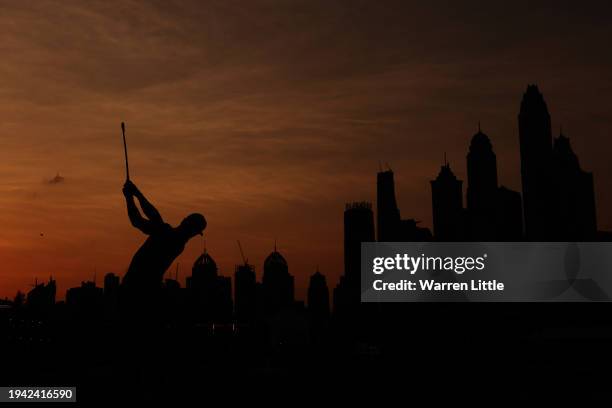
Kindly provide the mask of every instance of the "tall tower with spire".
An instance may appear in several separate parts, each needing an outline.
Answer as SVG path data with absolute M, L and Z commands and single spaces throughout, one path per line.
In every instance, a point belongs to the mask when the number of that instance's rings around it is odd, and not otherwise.
M 536 85 L 529 85 L 523 96 L 518 117 L 521 164 L 521 173 L 523 196 L 523 206 L 527 240 L 545 240 L 550 238 L 554 220 L 553 212 L 551 212 L 552 196 L 551 188 L 552 184 L 552 145 L 551 120 L 546 103 L 543 96 Z
M 192 276 L 187 278 L 187 288 L 190 294 L 191 308 L 195 318 L 200 322 L 205 323 L 226 323 L 230 321 L 232 316 L 233 306 L 231 296 L 231 278 L 219 275 L 217 265 L 204 246 L 204 251 L 195 261 L 192 268 Z
M 445 162 L 440 171 L 436 179 L 431 181 L 434 236 L 437 241 L 456 241 L 464 238 L 464 219 L 462 192 L 462 181 L 455 176 L 445 158 Z
M 289 309 L 294 304 L 294 277 L 289 273 L 287 261 L 276 248 L 276 240 L 274 250 L 265 260 L 263 270 L 262 284 L 264 299 L 264 305 L 266 314 L 273 315 L 281 311 Z

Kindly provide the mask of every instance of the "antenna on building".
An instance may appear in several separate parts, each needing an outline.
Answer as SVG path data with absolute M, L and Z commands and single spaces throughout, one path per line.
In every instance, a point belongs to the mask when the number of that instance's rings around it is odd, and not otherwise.
M 387 161 L 385 164 L 387 168 L 387 170 L 391 171 L 392 170 L 389 164 L 388 163 Z
M 274 243 L 274 252 L 277 252 L 277 240 L 275 236 Z
M 444 151 L 444 166 L 448 166 L 447 155 L 446 151 L 445 153 Z
M 481 123 L 479 119 L 478 124 L 478 132 L 481 133 Z

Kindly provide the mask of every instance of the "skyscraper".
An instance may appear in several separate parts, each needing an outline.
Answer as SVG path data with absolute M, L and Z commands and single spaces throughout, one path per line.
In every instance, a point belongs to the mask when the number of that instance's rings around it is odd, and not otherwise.
M 345 277 L 350 284 L 356 283 L 358 287 L 360 281 L 361 253 L 361 242 L 375 242 L 374 231 L 374 225 L 373 214 L 370 203 L 366 202 L 354 202 L 346 204 L 344 215 L 344 265 L 345 269 L 344 273 Z
M 515 242 L 524 240 L 523 229 L 523 221 L 522 202 L 520 193 L 509 189 L 503 186 L 499 186 L 497 193 L 495 223 L 496 230 L 494 240 L 499 241 Z
M 308 290 L 308 309 L 310 314 L 313 319 L 318 321 L 327 319 L 330 313 L 329 292 L 325 276 L 318 270 L 310 277 L 310 280 Z
M 264 269 L 262 281 L 262 286 L 264 298 L 264 307 L 266 315 L 273 315 L 278 312 L 292 307 L 294 302 L 294 277 L 289 274 L 287 261 L 276 249 L 264 260 Z
M 334 291 L 334 312 L 345 315 L 355 310 L 358 306 L 360 302 L 361 242 L 375 242 L 374 220 L 371 203 L 367 202 L 354 202 L 346 204 L 344 214 L 344 273 Z
M 552 181 L 551 172 L 552 150 L 551 120 L 545 100 L 536 85 L 529 85 L 523 97 L 518 115 L 521 165 L 521 173 L 523 196 L 523 206 L 527 240 L 543 240 L 550 239 L 552 235 L 551 231 L 554 223 L 554 215 L 552 199 Z
M 390 170 L 382 171 L 377 174 L 377 241 L 383 242 L 399 241 L 400 215 L 396 200 L 394 184 L 394 173 Z
M 32 310 L 39 312 L 48 311 L 55 304 L 56 294 L 56 281 L 50 276 L 48 283 L 35 283 L 33 288 L 27 293 L 26 304 Z
M 467 210 L 469 225 L 469 238 L 476 241 L 493 241 L 496 234 L 495 213 L 498 185 L 496 156 L 488 136 L 482 133 L 479 126 L 478 132 L 472 138 L 467 156 Z
M 438 241 L 457 241 L 464 239 L 464 217 L 462 191 L 462 181 L 457 179 L 451 169 L 449 164 L 445 163 L 441 168 L 439 173 L 435 180 L 431 180 L 434 238 Z
M 257 303 L 257 286 L 255 270 L 253 266 L 245 262 L 244 264 L 237 265 L 235 271 L 234 280 L 235 284 L 234 293 L 235 312 L 236 320 L 240 323 L 245 323 L 252 322 L 256 319 Z
M 578 158 L 573 151 L 568 138 L 561 134 L 554 140 L 553 153 L 554 197 L 558 220 L 555 224 L 555 238 L 561 240 L 591 240 L 595 239 L 597 229 L 596 222 L 594 184 L 592 173 L 583 171 L 580 166 Z
M 206 250 L 196 260 L 192 268 L 192 276 L 187 278 L 187 287 L 190 293 L 191 304 L 192 312 L 196 321 L 208 323 L 218 322 L 225 323 L 231 320 L 233 306 L 231 296 L 231 280 L 229 277 L 219 276 L 218 271 L 217 264 Z
M 91 281 L 82 281 L 80 287 L 69 288 L 66 293 L 66 303 L 77 318 L 91 319 L 99 316 L 103 310 L 103 289 L 96 286 L 95 282 Z

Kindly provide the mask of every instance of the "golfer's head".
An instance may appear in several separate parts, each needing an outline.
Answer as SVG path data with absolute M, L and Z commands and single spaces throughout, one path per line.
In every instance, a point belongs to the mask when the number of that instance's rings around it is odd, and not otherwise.
M 189 215 L 181 222 L 180 227 L 190 238 L 196 235 L 203 235 L 203 232 L 207 225 L 207 223 L 204 216 L 198 213 L 194 213 Z

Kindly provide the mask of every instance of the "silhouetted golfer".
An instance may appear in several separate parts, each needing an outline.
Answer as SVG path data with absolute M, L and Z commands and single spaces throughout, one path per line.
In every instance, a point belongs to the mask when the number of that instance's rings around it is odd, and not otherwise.
M 193 237 L 197 235 L 202 235 L 207 224 L 203 215 L 196 213 L 188 215 L 176 228 L 164 222 L 160 214 L 132 182 L 127 180 L 123 188 L 123 193 L 126 199 L 128 214 L 132 225 L 149 236 L 134 256 L 122 282 L 123 287 L 129 290 L 142 291 L 153 291 L 161 287 L 163 275 L 172 263 L 182 252 L 186 243 Z M 135 202 L 134 197 L 138 199 L 141 208 L 146 218 L 142 216 Z

